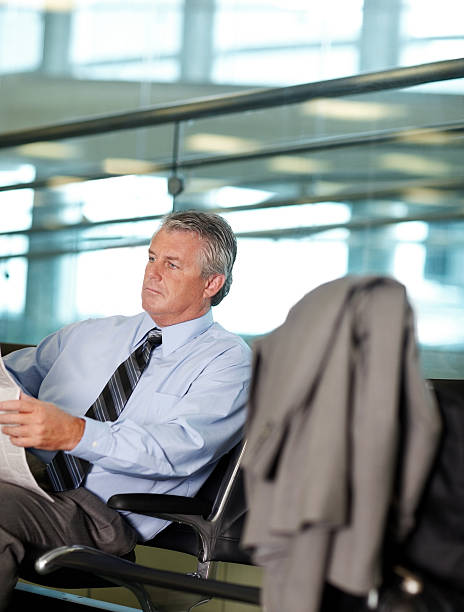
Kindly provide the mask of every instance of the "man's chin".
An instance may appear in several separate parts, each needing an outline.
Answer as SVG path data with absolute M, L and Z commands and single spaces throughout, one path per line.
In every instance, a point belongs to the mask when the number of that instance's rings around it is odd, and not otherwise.
M 145 295 L 142 298 L 142 308 L 150 314 L 159 311 L 161 307 L 161 296 L 158 294 L 149 293 L 151 294 Z

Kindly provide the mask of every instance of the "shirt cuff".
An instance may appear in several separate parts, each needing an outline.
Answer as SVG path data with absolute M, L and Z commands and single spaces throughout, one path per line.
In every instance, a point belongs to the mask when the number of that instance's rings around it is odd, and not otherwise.
M 100 421 L 87 417 L 81 417 L 85 422 L 85 427 L 83 435 L 81 439 L 75 447 L 69 451 L 65 451 L 65 453 L 74 455 L 91 462 L 94 462 L 108 454 L 107 450 L 111 442 L 111 421 Z

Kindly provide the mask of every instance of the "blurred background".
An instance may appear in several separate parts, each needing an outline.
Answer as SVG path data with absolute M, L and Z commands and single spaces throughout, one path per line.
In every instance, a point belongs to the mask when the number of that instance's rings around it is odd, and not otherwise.
M 141 284 L 149 241 L 165 212 L 193 208 L 220 212 L 231 224 L 240 241 L 231 295 L 215 310 L 215 319 L 250 342 L 281 324 L 292 305 L 319 284 L 347 274 L 389 274 L 405 284 L 415 311 L 424 372 L 428 377 L 462 378 L 464 374 L 464 2 L 458 0 L 151 0 L 0 0 L 0 340 L 33 343 L 65 324 L 87 317 L 139 313 Z M 368 80 L 377 86 L 352 91 L 356 76 L 428 64 L 430 81 L 392 87 L 389 72 Z M 252 92 L 264 92 L 269 88 L 284 88 L 277 104 L 218 114 L 221 103 Z M 103 131 L 106 119 L 122 114 L 135 118 L 150 108 L 158 122 Z M 324 84 L 306 88 L 304 97 L 294 98 L 297 86 L 347 77 L 348 88 L 334 96 Z M 166 108 L 204 108 L 206 103 L 216 112 L 162 120 Z M 454 79 L 434 71 L 435 63 L 452 60 L 457 69 Z M 95 119 L 89 132 L 78 131 L 89 117 Z

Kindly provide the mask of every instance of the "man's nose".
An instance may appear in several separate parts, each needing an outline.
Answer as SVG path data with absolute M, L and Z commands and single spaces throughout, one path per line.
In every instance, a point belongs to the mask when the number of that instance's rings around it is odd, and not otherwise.
M 159 263 L 157 262 L 149 262 L 147 265 L 147 273 L 150 278 L 160 279 L 161 277 L 161 267 Z

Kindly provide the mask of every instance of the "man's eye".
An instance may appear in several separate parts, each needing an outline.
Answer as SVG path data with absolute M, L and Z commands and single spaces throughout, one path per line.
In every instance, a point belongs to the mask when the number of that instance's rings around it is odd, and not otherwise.
M 171 262 L 168 262 L 168 267 L 171 269 L 177 269 L 178 267 L 178 266 Z
M 155 260 L 156 259 L 152 256 L 148 256 L 148 261 L 150 262 L 154 262 Z

